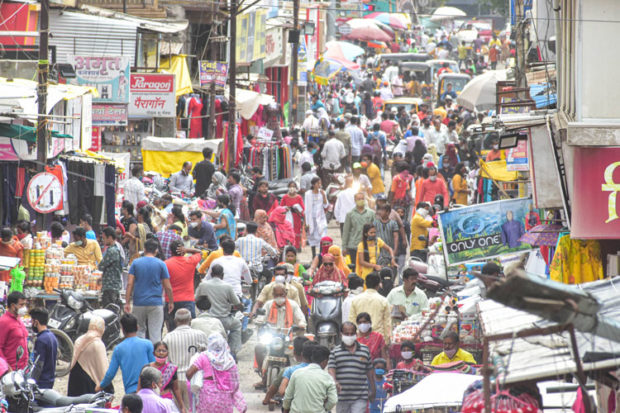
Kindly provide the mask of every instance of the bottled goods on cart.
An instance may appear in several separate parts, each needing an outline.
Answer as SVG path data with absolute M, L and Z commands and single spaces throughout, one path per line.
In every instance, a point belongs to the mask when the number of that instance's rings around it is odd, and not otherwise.
M 45 250 L 41 249 L 39 243 L 35 243 L 35 249 L 28 250 L 27 257 L 28 258 L 23 261 L 27 263 L 28 275 L 26 282 L 26 286 L 39 288 L 43 286 L 44 273 L 45 267 Z
M 89 290 L 94 291 L 100 291 L 102 287 L 102 272 L 100 271 L 94 271 L 91 273 L 89 285 Z
M 77 261 L 75 256 L 70 255 L 65 258 L 61 260 L 60 275 L 59 284 L 59 288 L 63 289 L 67 288 L 72 289 L 74 285 L 73 269 Z
M 91 273 L 90 266 L 86 265 L 75 265 L 72 272 L 74 285 L 74 289 L 79 290 L 88 290 L 90 281 Z

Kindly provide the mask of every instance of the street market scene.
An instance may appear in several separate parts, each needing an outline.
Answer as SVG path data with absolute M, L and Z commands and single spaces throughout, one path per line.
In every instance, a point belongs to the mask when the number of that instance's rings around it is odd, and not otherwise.
M 0 10 L 0 412 L 239 413 L 277 411 L 288 413 L 536 413 L 541 412 L 620 413 L 620 221 L 616 196 L 620 190 L 620 94 L 614 80 L 619 56 L 599 49 L 620 35 L 620 2 L 603 0 L 262 0 L 4 0 Z

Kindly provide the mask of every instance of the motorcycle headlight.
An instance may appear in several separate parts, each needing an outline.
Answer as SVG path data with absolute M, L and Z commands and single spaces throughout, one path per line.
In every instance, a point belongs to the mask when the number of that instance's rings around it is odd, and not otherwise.
M 271 347 L 276 351 L 281 351 L 284 345 L 284 341 L 283 339 L 279 337 L 276 337 L 272 339 L 271 343 Z
M 81 310 L 84 303 L 80 301 L 75 299 L 72 295 L 70 295 L 67 300 L 67 305 L 75 311 L 79 311 Z
M 69 320 L 66 326 L 66 329 L 70 329 L 74 328 L 74 327 L 76 323 L 76 319 L 74 318 L 73 318 Z
M 264 333 L 260 335 L 259 340 L 260 343 L 266 346 L 270 345 L 270 342 L 271 344 L 273 338 L 272 334 L 268 333 Z

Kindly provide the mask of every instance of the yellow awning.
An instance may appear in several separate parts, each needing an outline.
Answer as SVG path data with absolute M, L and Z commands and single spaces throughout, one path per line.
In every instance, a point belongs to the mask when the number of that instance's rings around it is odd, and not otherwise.
M 193 90 L 190 75 L 186 58 L 186 55 L 174 55 L 169 58 L 165 57 L 161 59 L 159 72 L 174 74 L 176 79 L 176 97 L 178 98 L 183 95 L 193 93 Z

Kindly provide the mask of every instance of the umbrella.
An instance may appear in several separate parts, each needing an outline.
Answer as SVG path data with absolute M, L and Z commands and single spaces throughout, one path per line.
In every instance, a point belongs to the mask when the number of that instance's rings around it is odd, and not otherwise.
M 394 396 L 388 399 L 384 406 L 383 412 L 387 413 L 392 412 L 418 410 L 439 407 L 449 407 L 460 406 L 462 402 L 464 393 L 468 386 L 482 378 L 479 376 L 457 373 L 434 373 L 426 377 L 411 388 L 400 394 Z
M 389 26 L 395 29 L 402 30 L 406 30 L 411 23 L 411 20 L 405 14 L 401 13 L 374 12 L 373 12 L 363 17 L 366 19 L 373 19 Z
M 348 70 L 352 71 L 359 70 L 359 65 L 355 63 L 346 61 L 340 61 L 330 58 L 322 58 L 315 66 L 313 72 L 315 77 L 315 81 L 319 84 L 323 85 L 327 85 L 329 81 L 336 76 L 336 74 L 342 71 Z
M 365 52 L 363 48 L 351 43 L 342 41 L 331 41 L 326 44 L 327 51 L 323 54 L 327 58 L 332 58 L 339 61 L 344 61 L 353 62 L 355 58 L 361 55 Z
M 561 225 L 553 224 L 541 224 L 532 228 L 519 238 L 519 241 L 534 246 L 556 246 L 562 227 Z
M 360 40 L 369 41 L 389 41 L 393 38 L 378 26 L 379 25 L 372 20 L 355 18 L 346 22 L 351 31 L 342 38 L 345 39 Z
M 457 103 L 463 106 L 469 110 L 476 110 L 481 111 L 494 109 L 496 105 L 496 85 L 498 81 L 506 80 L 506 70 L 493 70 L 486 72 L 479 76 L 474 77 L 471 81 L 467 83 L 457 98 Z
M 462 17 L 466 16 L 466 13 L 460 9 L 453 7 L 445 6 L 447 7 L 440 7 L 436 9 L 433 13 L 431 17 L 431 21 L 435 21 L 448 20 L 453 19 L 457 17 Z

